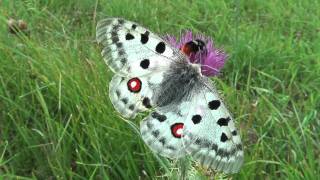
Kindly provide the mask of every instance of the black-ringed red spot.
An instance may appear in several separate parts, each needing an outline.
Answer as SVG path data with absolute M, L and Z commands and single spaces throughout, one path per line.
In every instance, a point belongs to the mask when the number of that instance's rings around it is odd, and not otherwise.
M 172 125 L 171 128 L 171 132 L 173 136 L 177 138 L 181 138 L 182 136 L 183 129 L 184 125 L 183 123 L 176 123 Z
M 139 78 L 135 77 L 135 78 L 130 79 L 127 83 L 128 90 L 135 93 L 138 93 L 141 89 L 142 82 L 141 81 Z

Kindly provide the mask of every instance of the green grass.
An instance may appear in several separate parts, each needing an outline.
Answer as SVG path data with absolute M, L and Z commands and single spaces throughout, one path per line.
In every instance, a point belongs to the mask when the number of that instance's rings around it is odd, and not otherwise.
M 137 22 L 160 34 L 168 33 L 178 35 L 181 30 L 190 29 L 213 37 L 216 45 L 225 49 L 230 56 L 221 76 L 214 79 L 218 88 L 223 94 L 240 128 L 245 152 L 245 162 L 239 174 L 227 175 L 215 174 L 216 178 L 229 177 L 237 179 L 318 179 L 320 172 L 320 118 L 319 114 L 320 104 L 320 1 L 254 1 L 224 1 L 160 1 L 102 0 L 98 1 L 28 0 L 19 1 L 1 0 L 0 5 L 0 169 L 0 178 L 11 179 L 135 179 L 177 179 L 179 172 L 177 162 L 154 155 L 146 146 L 137 134 L 134 124 L 138 125 L 142 115 L 132 121 L 123 121 L 114 110 L 108 98 L 108 84 L 113 74 L 106 67 L 100 55 L 99 49 L 95 42 L 95 27 L 97 20 L 107 16 L 120 16 Z M 30 31 L 30 37 L 10 35 L 7 29 L 6 20 L 10 17 L 26 20 Z M 208 178 L 204 170 L 193 163 L 188 172 L 191 179 L 204 179 Z

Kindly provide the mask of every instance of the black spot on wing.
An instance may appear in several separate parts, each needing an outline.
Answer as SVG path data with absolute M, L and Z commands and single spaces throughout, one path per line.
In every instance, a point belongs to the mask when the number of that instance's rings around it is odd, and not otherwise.
M 163 136 L 163 138 L 159 139 L 159 142 L 164 146 L 166 144 L 166 140 Z
M 202 148 L 209 148 L 211 146 L 211 142 L 208 140 L 204 139 L 202 145 L 201 143 Z
M 151 100 L 147 97 L 145 97 L 142 102 L 145 107 L 147 108 L 151 108 L 152 107 L 150 101 Z
M 156 52 L 161 54 L 165 51 L 166 47 L 165 43 L 163 42 L 159 42 L 156 47 Z
M 119 61 L 121 61 L 122 65 L 125 65 L 127 61 L 127 59 L 125 58 L 123 58 Z
M 222 103 L 218 100 L 213 100 L 209 102 L 208 105 L 211 110 L 215 110 L 218 109 L 221 104 Z
M 122 48 L 123 46 L 124 45 L 120 42 L 117 42 L 116 44 L 117 48 Z
M 116 43 L 119 42 L 119 39 L 116 33 L 115 35 L 111 34 L 112 36 L 111 37 L 112 43 Z
M 230 117 L 226 117 L 228 118 L 220 118 L 217 122 L 218 125 L 223 126 L 227 126 L 229 121 L 230 121 Z
M 130 40 L 134 39 L 134 37 L 131 33 L 127 33 L 125 37 L 126 40 Z
M 233 132 L 232 130 L 232 135 L 235 136 L 237 135 L 237 131 L 235 129 Z
M 151 116 L 161 122 L 165 121 L 167 118 L 165 115 L 162 115 L 157 112 L 153 112 L 151 115 Z
M 129 106 L 129 108 L 132 112 L 133 111 L 135 106 L 132 104 Z
M 132 24 L 132 29 L 135 30 L 137 26 L 136 24 Z
M 192 118 L 193 123 L 196 124 L 200 123 L 200 122 L 202 118 L 201 116 L 197 114 L 198 115 L 194 115 Z
M 172 146 L 166 146 L 166 148 L 171 150 L 174 151 L 176 150 L 176 148 Z
M 115 30 L 114 28 L 111 32 L 111 37 L 117 37 L 118 36 L 116 28 Z
M 147 69 L 149 67 L 150 63 L 149 59 L 145 59 L 141 61 L 140 64 L 140 65 L 143 69 Z
M 118 54 L 120 56 L 124 56 L 126 54 L 124 50 L 123 49 L 119 49 Z
M 202 143 L 202 139 L 198 138 L 200 139 L 196 139 L 195 144 L 197 145 L 201 145 Z
M 116 25 L 114 26 L 113 27 L 111 33 L 111 39 L 113 43 L 115 43 L 119 42 L 118 33 L 117 34 L 118 30 L 118 28 L 121 26 Z
M 120 93 L 121 94 L 119 90 L 116 90 L 116 93 L 117 97 L 120 97 Z
M 141 34 L 141 42 L 142 44 L 146 44 L 148 42 L 149 38 L 149 31 L 147 31 L 143 34 Z
M 236 147 L 237 150 L 239 151 L 243 150 L 242 144 L 237 144 Z
M 159 130 L 154 130 L 156 131 L 152 131 L 152 135 L 156 138 L 158 137 L 160 133 Z
M 222 142 L 226 142 L 228 139 L 227 135 L 224 133 L 222 133 L 221 136 L 220 141 Z
M 127 98 L 124 98 L 120 100 L 125 104 L 129 103 L 128 102 L 128 99 Z
M 215 151 L 216 153 L 218 149 L 218 145 L 214 143 L 211 144 L 211 149 Z
M 217 154 L 217 155 L 221 157 L 225 157 L 229 158 L 230 154 L 230 152 L 229 152 L 224 149 L 220 149 L 222 148 L 218 149 Z

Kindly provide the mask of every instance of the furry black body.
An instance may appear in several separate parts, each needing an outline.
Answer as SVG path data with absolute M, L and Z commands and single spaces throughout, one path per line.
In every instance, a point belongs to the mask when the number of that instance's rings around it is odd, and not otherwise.
M 183 61 L 179 61 L 171 65 L 169 70 L 165 74 L 162 82 L 159 86 L 162 88 L 156 88 L 158 96 L 155 96 L 154 102 L 156 106 L 161 107 L 166 106 L 170 104 L 171 108 L 174 108 L 174 106 L 180 105 L 182 101 L 190 99 L 190 95 L 196 91 L 203 86 L 203 81 L 204 77 L 200 73 L 200 66 Z

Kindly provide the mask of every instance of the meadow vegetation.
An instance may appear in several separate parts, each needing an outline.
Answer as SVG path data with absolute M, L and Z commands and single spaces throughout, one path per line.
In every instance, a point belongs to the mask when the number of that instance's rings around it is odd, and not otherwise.
M 1 0 L 0 5 L 0 172 L 0 177 L 7 179 L 171 179 L 178 179 L 179 173 L 179 163 L 153 154 L 139 136 L 137 126 L 145 114 L 141 114 L 135 120 L 123 120 L 113 108 L 108 96 L 108 85 L 113 73 L 105 66 L 100 54 L 100 50 L 95 41 L 95 27 L 98 20 L 107 17 L 122 17 L 139 23 L 161 35 L 168 33 L 178 36 L 182 30 L 190 29 L 194 32 L 200 32 L 212 37 L 216 46 L 222 48 L 230 55 L 220 75 L 212 79 L 223 95 L 239 127 L 245 151 L 245 162 L 239 174 L 227 175 L 207 171 L 192 162 L 188 170 L 189 179 L 206 179 L 212 176 L 219 178 L 250 179 L 318 179 L 320 172 L 320 122 L 319 118 L 320 102 L 320 1 L 283 1 L 279 0 L 269 1 L 213 1 L 209 0 L 195 1 L 177 0 L 173 1 L 123 0 L 83 0 L 79 1 L 49 0 Z M 9 18 L 22 19 L 28 24 L 25 33 L 14 34 L 9 32 L 7 22 Z

